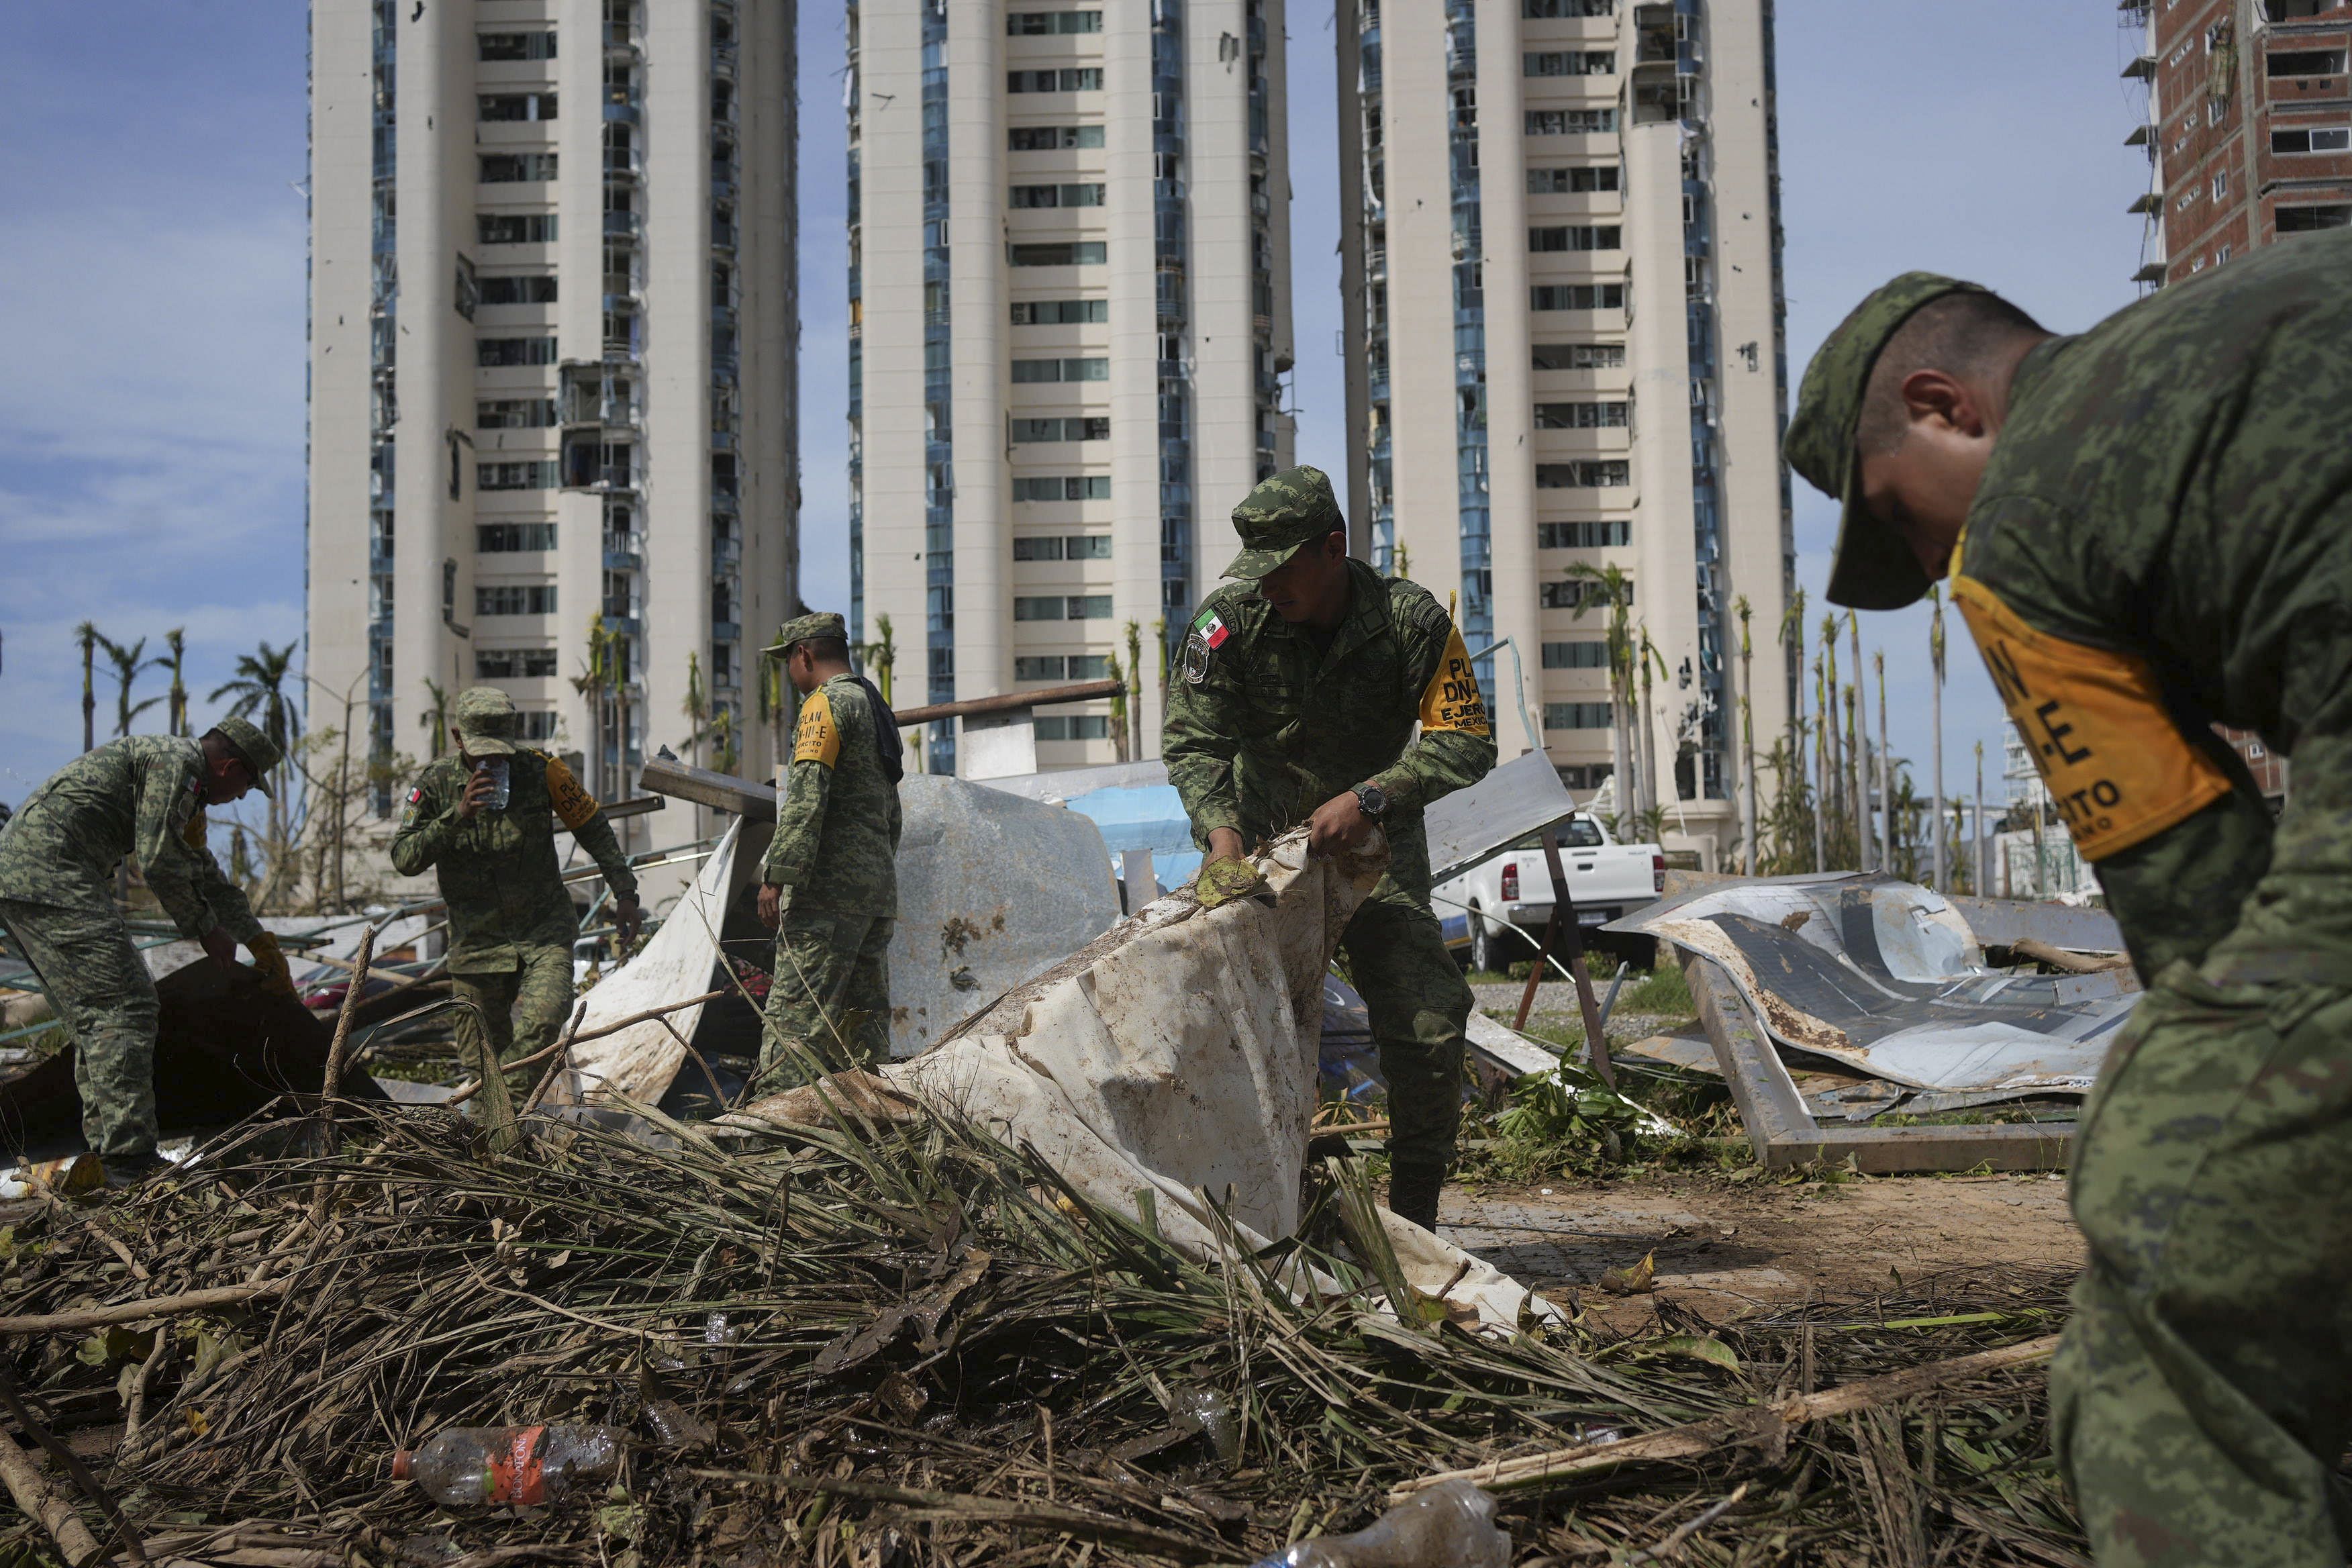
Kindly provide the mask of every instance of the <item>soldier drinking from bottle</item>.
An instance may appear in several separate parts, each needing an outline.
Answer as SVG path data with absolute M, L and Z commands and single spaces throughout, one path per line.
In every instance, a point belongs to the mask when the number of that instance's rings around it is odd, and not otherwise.
M 455 705 L 458 753 L 428 763 L 410 793 L 392 848 L 393 864 L 405 877 L 436 868 L 449 921 L 448 963 L 455 995 L 474 1005 L 461 1011 L 457 1036 L 468 1065 L 487 1075 L 492 1063 L 530 1056 L 552 1042 L 573 1002 L 572 949 L 580 925 L 559 866 L 554 838 L 559 825 L 571 830 L 604 874 L 623 948 L 635 937 L 641 920 L 635 877 L 599 805 L 558 757 L 515 743 L 521 718 L 505 691 L 478 686 L 459 693 Z

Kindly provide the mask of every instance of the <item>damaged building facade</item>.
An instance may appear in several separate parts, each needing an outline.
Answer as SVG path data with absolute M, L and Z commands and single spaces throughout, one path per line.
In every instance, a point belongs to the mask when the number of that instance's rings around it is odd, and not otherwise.
M 1578 791 L 1595 789 L 1612 771 L 1613 713 L 1598 586 L 1570 571 L 1617 567 L 1633 582 L 1632 619 L 1664 660 L 1653 709 L 1660 799 L 1694 835 L 1738 832 L 1737 596 L 1750 604 L 1759 647 L 1753 723 L 1764 744 L 1783 730 L 1797 673 L 1775 638 L 1794 572 L 1787 482 L 1778 454 L 1786 390 L 1769 0 L 1518 0 L 1475 7 L 1465 0 L 1339 0 L 1342 175 L 1356 195 L 1342 209 L 1351 463 L 1348 490 L 1360 552 L 1456 600 L 1469 647 L 1512 638 L 1526 710 L 1541 715 L 1544 747 Z M 1480 667 L 1492 689 L 1515 677 L 1506 655 Z M 1451 406 L 1452 420 L 1413 415 Z M 1441 278 L 1444 289 L 1398 286 Z
M 1160 726 L 1154 626 L 1177 637 L 1235 546 L 1226 513 L 1259 479 L 1292 463 L 1295 436 L 1278 378 L 1292 366 L 1283 0 L 1243 0 L 1213 7 L 1181 0 L 1049 10 L 897 0 L 865 0 L 849 7 L 850 419 L 853 639 L 877 640 L 888 617 L 899 706 L 975 698 L 1102 677 L 1136 624 L 1143 650 L 1141 732 L 1153 752 Z M 1108 703 L 1095 700 L 1038 721 L 1041 766 L 1113 761 Z M 933 770 L 951 767 L 953 724 L 926 733 Z
M 646 0 L 376 0 L 312 9 L 308 647 L 315 689 L 356 697 L 352 729 L 373 757 L 427 754 L 440 693 L 488 682 L 513 695 L 532 743 L 580 754 L 591 789 L 614 800 L 646 754 L 676 733 L 691 681 L 716 712 L 753 715 L 756 647 L 797 599 L 794 8 L 789 4 L 651 5 Z M 387 780 L 373 805 L 387 816 L 397 794 Z

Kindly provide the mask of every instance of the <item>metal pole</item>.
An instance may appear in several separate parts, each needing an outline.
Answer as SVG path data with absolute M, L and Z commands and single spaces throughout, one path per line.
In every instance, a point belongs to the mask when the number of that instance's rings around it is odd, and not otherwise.
M 1542 974 L 1544 962 L 1565 925 L 1570 963 L 1586 1034 L 1588 1049 L 1597 1074 L 1612 1090 L 1617 1088 L 1600 1011 L 1588 970 L 1581 928 L 1562 868 L 1556 834 L 1548 826 L 1540 836 L 1554 894 L 1552 908 L 1544 938 L 1523 994 L 1514 1028 L 1523 1029 Z

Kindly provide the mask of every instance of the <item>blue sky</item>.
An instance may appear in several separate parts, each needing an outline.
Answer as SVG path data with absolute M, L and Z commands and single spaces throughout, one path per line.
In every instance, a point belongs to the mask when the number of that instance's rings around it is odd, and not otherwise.
M 239 652 L 300 636 L 303 579 L 305 6 L 291 0 L 115 0 L 100 6 L 7 2 L 8 45 L 0 60 L 0 309 L 12 372 L 0 384 L 0 800 L 16 801 L 79 748 L 79 681 L 71 628 L 85 617 L 122 641 L 184 626 L 198 718 Z M 2132 300 L 2141 223 L 2124 209 L 2146 184 L 2143 155 L 2121 145 L 2139 110 L 2119 71 L 2134 45 L 2108 5 L 1988 0 L 1964 6 L 1803 0 L 1780 6 L 1779 72 L 1791 374 L 1860 295 L 1897 271 L 1926 267 L 1989 282 L 2059 330 L 2078 330 Z M 841 21 L 838 6 L 809 3 L 802 13 L 804 595 L 818 606 L 845 605 Z M 1342 470 L 1340 362 L 1328 348 L 1339 323 L 1330 0 L 1290 0 L 1293 215 L 1301 459 Z M 1896 753 L 1927 757 L 1924 612 L 1864 617 L 1864 647 L 1886 647 Z M 1962 786 L 1970 740 L 1998 753 L 1999 708 L 1956 623 L 1947 721 L 1948 778 Z M 1797 516 L 1801 576 L 1817 604 L 1834 510 L 1800 482 Z

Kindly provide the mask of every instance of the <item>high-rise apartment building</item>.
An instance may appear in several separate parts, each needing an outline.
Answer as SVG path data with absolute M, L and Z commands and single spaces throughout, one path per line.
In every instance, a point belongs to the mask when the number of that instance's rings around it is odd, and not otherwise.
M 887 618 L 899 705 L 983 696 L 1098 677 L 1126 654 L 1125 626 L 1137 625 L 1143 654 L 1141 733 L 1155 750 L 1160 707 L 1155 626 L 1174 637 L 1234 548 L 1228 512 L 1257 479 L 1292 462 L 1293 421 L 1279 410 L 1279 375 L 1291 365 L 1283 0 L 1135 0 L 1080 9 L 1034 9 L 1034 0 L 859 0 L 848 7 L 853 635 L 876 643 Z M 1097 702 L 1040 716 L 1039 761 L 1047 768 L 1114 759 L 1107 706 Z M 942 723 L 925 737 L 933 770 L 953 766 L 954 734 Z
M 2251 250 L 2302 233 L 2352 225 L 2352 5 L 2310 0 L 2126 0 L 2126 16 L 2143 30 L 2144 50 L 2126 66 L 2125 75 L 2147 84 L 2147 116 L 2126 140 L 2147 150 L 2151 187 L 2130 209 L 2148 216 L 2137 282 L 2153 286 L 2181 281 Z
M 1484 663 L 1506 756 L 1527 743 L 1517 712 L 1539 716 L 1542 746 L 1580 792 L 1654 757 L 1655 780 L 1617 796 L 1668 805 L 1667 826 L 1729 847 L 1738 824 L 1738 598 L 1748 603 L 1757 652 L 1752 718 L 1759 753 L 1784 730 L 1796 672 L 1777 635 L 1794 572 L 1787 477 L 1779 454 L 1786 395 L 1770 0 L 1339 0 L 1342 174 L 1357 198 L 1343 205 L 1352 452 L 1349 508 L 1368 559 L 1448 595 L 1473 651 L 1507 637 L 1517 653 Z M 1638 680 L 1630 713 L 1613 704 L 1599 574 L 1613 569 L 1632 583 L 1631 628 L 1651 647 L 1646 714 Z
M 312 8 L 309 670 L 327 692 L 352 691 L 373 754 L 426 754 L 439 696 L 481 682 L 510 691 L 535 742 L 583 754 L 589 786 L 606 800 L 628 793 L 646 751 L 694 739 L 687 697 L 698 686 L 710 724 L 741 732 L 761 637 L 797 604 L 794 9 L 790 0 L 374 0 Z

